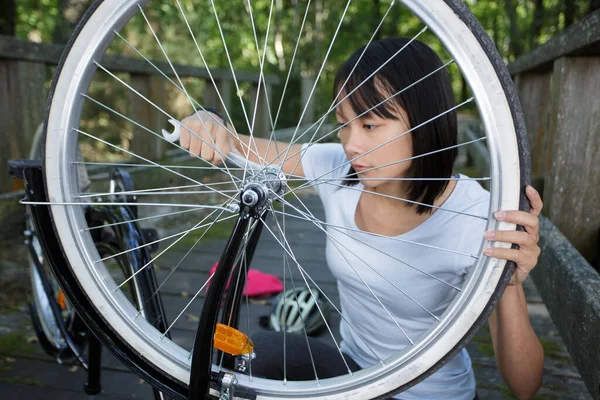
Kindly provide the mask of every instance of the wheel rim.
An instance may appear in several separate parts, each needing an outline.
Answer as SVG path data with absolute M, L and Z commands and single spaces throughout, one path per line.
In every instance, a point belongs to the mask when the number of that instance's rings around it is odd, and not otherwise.
M 490 210 L 515 209 L 518 205 L 519 182 L 514 182 L 514 176 L 519 176 L 518 161 L 515 149 L 517 145 L 514 135 L 502 135 L 498 132 L 515 132 L 512 116 L 493 67 L 481 49 L 478 41 L 468 32 L 462 37 L 454 37 L 450 27 L 457 30 L 458 19 L 447 5 L 436 1 L 409 2 L 405 4 L 426 23 L 440 37 L 463 71 L 477 100 L 477 105 L 488 135 L 492 176 Z M 70 202 L 79 195 L 79 188 L 72 178 L 68 181 L 57 177 L 74 177 L 71 173 L 76 139 L 70 132 L 72 127 L 78 127 L 83 101 L 79 94 L 86 91 L 95 69 L 90 66 L 92 57 L 105 51 L 112 39 L 112 30 L 122 27 L 137 10 L 137 4 L 144 5 L 147 1 L 137 2 L 121 1 L 111 5 L 103 4 L 99 7 L 100 12 L 92 15 L 77 41 L 86 41 L 85 51 L 74 48 L 63 70 L 74 72 L 72 82 L 58 82 L 54 103 L 64 105 L 62 109 L 51 108 L 48 124 L 48 132 L 56 132 L 46 140 L 47 189 L 52 202 Z M 109 324 L 115 328 L 121 337 L 130 338 L 128 345 L 147 358 L 149 362 L 160 367 L 178 381 L 185 382 L 189 380 L 188 352 L 162 336 L 142 320 L 136 318 L 137 311 L 116 289 L 117 285 L 99 268 L 93 268 L 97 255 L 92 250 L 90 238 L 79 234 L 86 225 L 80 208 L 54 205 L 52 211 L 61 242 L 72 265 L 77 259 L 86 269 L 75 269 L 74 273 L 93 302 L 97 304 L 111 304 L 112 310 L 104 314 Z M 424 359 L 426 352 L 444 354 L 451 350 L 456 343 L 435 341 L 441 335 L 462 338 L 476 318 L 468 320 L 457 316 L 472 298 L 481 297 L 490 298 L 490 287 L 477 287 L 481 281 L 499 281 L 504 263 L 480 257 L 460 295 L 450 305 L 445 313 L 446 318 L 410 351 L 387 363 L 386 373 L 404 367 L 406 374 L 399 370 L 396 382 L 411 382 L 422 372 L 433 366 L 436 362 L 422 364 L 414 369 L 418 373 L 411 375 L 405 367 L 412 362 Z M 355 373 L 351 384 L 346 376 L 321 381 L 321 388 L 314 388 L 300 382 L 289 382 L 284 391 L 280 389 L 281 383 L 255 378 L 252 383 L 252 390 L 267 396 L 276 397 L 282 393 L 310 398 L 321 395 L 363 390 L 383 394 L 393 389 L 398 384 L 378 384 L 377 379 L 383 374 L 381 369 L 372 368 Z M 510 229 L 515 227 L 491 221 L 486 229 Z M 485 300 L 477 308 L 481 311 L 488 304 Z M 489 63 L 485 70 L 476 66 Z M 244 386 L 244 377 L 239 381 Z

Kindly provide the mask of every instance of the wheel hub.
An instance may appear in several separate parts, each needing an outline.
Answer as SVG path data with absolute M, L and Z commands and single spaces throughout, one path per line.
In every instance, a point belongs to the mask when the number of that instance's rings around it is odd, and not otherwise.
M 241 205 L 243 213 L 250 215 L 254 217 L 260 216 L 273 201 L 279 201 L 279 197 L 283 195 L 286 184 L 286 180 L 285 176 L 278 167 L 269 167 L 258 173 L 252 176 L 245 181 L 240 194 Z

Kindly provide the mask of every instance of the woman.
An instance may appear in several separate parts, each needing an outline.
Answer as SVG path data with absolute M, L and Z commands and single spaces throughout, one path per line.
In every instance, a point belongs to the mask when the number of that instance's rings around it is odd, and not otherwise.
M 454 146 L 457 142 L 456 112 L 446 112 L 455 105 L 450 78 L 445 68 L 407 90 L 402 90 L 442 65 L 438 56 L 425 45 L 416 40 L 365 83 L 360 84 L 407 43 L 409 39 L 397 38 L 373 42 L 359 61 L 362 47 L 338 70 L 334 86 L 338 101 L 357 88 L 336 110 L 341 144 L 290 145 L 284 142 L 268 146 L 268 140 L 240 135 L 236 138 L 203 111 L 181 121 L 193 134 L 184 129 L 181 133 L 181 146 L 215 164 L 234 149 L 257 163 L 259 158 L 251 150 L 257 149 L 263 160 L 281 162 L 283 157 L 277 155 L 289 146 L 289 156 L 283 165 L 283 172 L 318 180 L 317 191 L 323 202 L 328 223 L 346 228 L 355 233 L 353 237 L 331 229 L 326 252 L 328 265 L 337 280 L 341 306 L 346 318 L 341 325 L 343 362 L 337 349 L 316 341 L 310 343 L 319 378 L 338 375 L 369 366 L 397 352 L 431 325 L 426 311 L 441 313 L 451 301 L 454 293 L 451 285 L 460 285 L 473 261 L 454 253 L 431 251 L 384 238 L 394 237 L 471 254 L 477 252 L 485 222 L 471 215 L 487 215 L 490 194 L 474 181 L 465 179 L 426 180 L 416 181 L 409 178 L 451 178 L 456 149 L 445 150 L 422 157 L 417 156 Z M 519 249 L 485 248 L 484 253 L 493 257 L 515 261 L 517 266 L 510 283 L 489 319 L 491 334 L 498 367 L 505 382 L 517 398 L 531 398 L 540 387 L 543 367 L 543 350 L 530 324 L 522 283 L 536 264 L 540 251 L 538 217 L 543 205 L 539 195 L 530 185 L 526 192 L 531 204 L 531 212 L 500 210 L 495 215 L 497 219 L 523 225 L 526 231 L 485 232 L 486 239 L 517 244 Z M 467 351 L 463 350 L 449 362 L 425 380 L 397 396 L 403 399 L 472 399 L 476 397 L 473 371 Z M 252 363 L 253 374 L 282 380 L 280 346 L 281 334 L 266 334 L 253 336 L 256 348 L 269 348 Z M 290 380 L 314 379 L 312 363 L 303 337 L 288 335 L 286 377 Z M 366 268 L 361 262 L 377 265 L 380 273 L 411 294 L 414 300 L 408 298 Z M 336 243 L 353 248 L 350 264 L 341 254 Z M 424 266 L 426 272 L 444 279 L 445 285 L 416 269 L 402 267 L 408 265 Z M 392 318 L 382 311 L 381 303 L 388 309 Z M 402 326 L 404 334 L 398 334 L 396 325 Z M 383 256 L 375 247 L 393 258 Z

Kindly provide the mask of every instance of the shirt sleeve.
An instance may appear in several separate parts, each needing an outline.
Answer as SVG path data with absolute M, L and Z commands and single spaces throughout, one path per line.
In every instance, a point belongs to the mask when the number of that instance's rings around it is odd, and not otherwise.
M 302 165 L 305 177 L 308 181 L 315 180 L 309 184 L 315 187 L 320 197 L 328 190 L 336 189 L 341 183 L 351 167 L 348 161 L 341 144 L 337 143 L 319 143 L 310 145 L 306 144 L 302 145 Z
M 484 239 L 484 235 L 487 225 L 487 218 L 489 211 L 489 193 L 483 189 L 478 191 L 477 197 L 468 197 L 464 199 L 465 204 L 471 204 L 460 211 L 471 215 L 461 215 L 459 219 L 461 222 L 457 225 L 461 226 L 460 237 L 457 250 L 463 253 L 477 255 L 480 250 L 481 243 Z M 463 255 L 456 255 L 455 260 L 459 268 L 463 273 L 467 273 L 470 268 L 478 261 L 473 259 L 467 260 Z M 486 220 L 472 217 L 472 215 L 486 218 Z

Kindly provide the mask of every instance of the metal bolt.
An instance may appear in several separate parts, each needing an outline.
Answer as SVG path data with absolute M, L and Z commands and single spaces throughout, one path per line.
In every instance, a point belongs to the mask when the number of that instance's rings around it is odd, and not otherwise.
M 255 191 L 249 190 L 242 195 L 242 201 L 245 205 L 249 206 L 253 206 L 257 204 L 259 200 L 259 196 L 258 195 Z

